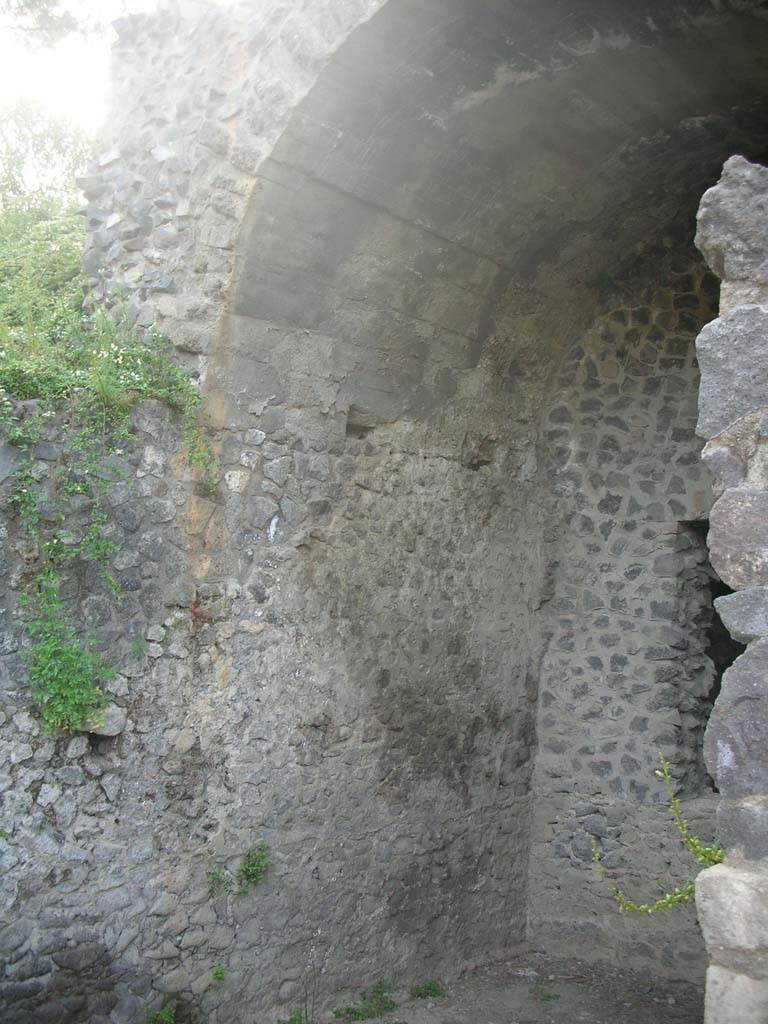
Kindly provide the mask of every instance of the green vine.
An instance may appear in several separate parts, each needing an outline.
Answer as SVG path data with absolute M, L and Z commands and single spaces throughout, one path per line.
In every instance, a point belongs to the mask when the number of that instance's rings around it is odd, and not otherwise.
M 695 894 L 695 882 L 691 880 L 667 893 L 652 903 L 637 903 L 629 898 L 623 891 L 608 880 L 601 858 L 600 849 L 594 836 L 592 842 L 592 858 L 596 871 L 605 887 L 619 907 L 619 911 L 648 915 L 677 906 L 693 899 Z M 668 796 L 670 809 L 678 832 L 684 845 L 699 863 L 706 868 L 723 862 L 726 852 L 716 844 L 705 844 L 691 832 L 688 822 L 683 816 L 680 802 L 674 791 L 674 781 L 671 774 L 670 763 L 659 753 L 661 768 L 654 773 L 663 781 Z

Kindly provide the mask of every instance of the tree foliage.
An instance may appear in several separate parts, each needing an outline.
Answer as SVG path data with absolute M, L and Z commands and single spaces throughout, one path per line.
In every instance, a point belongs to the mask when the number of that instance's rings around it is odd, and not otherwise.
M 50 46 L 73 34 L 103 33 L 116 14 L 113 4 L 100 0 L 0 0 L 0 27 L 15 33 L 27 45 Z M 123 0 L 122 7 L 123 14 L 128 12 L 127 0 Z
M 46 112 L 38 102 L 22 98 L 13 105 L 0 111 L 0 206 L 5 208 L 22 200 L 27 202 L 45 198 L 65 199 L 74 197 L 76 190 L 75 177 L 84 170 L 88 158 L 89 144 L 86 135 L 75 126 Z
M 84 168 L 88 144 L 80 131 L 46 114 L 35 104 L 22 100 L 0 116 L 0 346 L 7 350 L 9 341 L 31 346 L 62 341 L 78 324 L 82 304 L 81 261 L 85 225 L 75 211 L 75 175 Z
M 54 200 L 44 199 L 33 203 L 11 206 L 0 211 L 0 347 L 12 340 L 31 348 L 43 343 L 61 342 L 79 326 L 83 297 L 80 263 L 83 244 L 83 224 L 70 205 L 62 205 Z
M 0 0 L 0 14 L 4 15 L 9 27 L 43 43 L 52 43 L 78 29 L 79 24 L 72 12 L 63 8 L 59 0 Z

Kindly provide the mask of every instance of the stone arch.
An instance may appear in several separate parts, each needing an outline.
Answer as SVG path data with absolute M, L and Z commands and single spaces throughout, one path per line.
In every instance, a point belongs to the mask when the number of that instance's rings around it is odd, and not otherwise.
M 691 339 L 713 310 L 711 285 L 691 245 L 697 201 L 732 152 L 765 157 L 765 22 L 700 0 L 631 4 L 436 0 L 307 4 L 299 14 L 275 1 L 253 10 L 167 5 L 158 19 L 131 20 L 121 31 L 121 113 L 97 171 L 86 183 L 91 231 L 86 261 L 94 286 L 127 287 L 138 323 L 160 322 L 204 384 L 223 472 L 216 501 L 175 484 L 176 521 L 156 528 L 173 542 L 174 568 L 141 606 L 147 620 L 189 625 L 191 603 L 204 602 L 211 615 L 127 689 L 134 730 L 120 740 L 126 811 L 105 824 L 78 881 L 34 898 L 89 914 L 89 943 L 106 937 L 119 973 L 116 1020 L 131 1019 L 145 998 L 168 997 L 222 1021 L 246 1005 L 261 1016 L 296 1002 L 307 974 L 322 962 L 328 994 L 388 976 L 408 979 L 491 956 L 527 939 L 604 956 L 630 953 L 656 971 L 700 977 L 703 951 L 684 922 L 644 933 L 615 915 L 588 868 L 591 836 L 605 844 L 607 859 L 663 886 L 669 878 L 634 847 L 658 829 L 658 790 L 643 790 L 661 744 L 697 793 L 692 743 L 679 741 L 703 678 L 702 553 L 678 526 L 709 511 L 691 418 L 697 380 Z M 209 902 L 206 875 L 211 859 L 230 864 L 258 838 L 270 841 L 276 866 L 256 903 Z M 18 957 L 84 941 L 30 901 Z M 105 919 L 93 894 L 102 857 L 121 888 Z M 9 993 L 26 1021 L 47 997 L 44 983 Z M 234 983 L 210 986 L 210 963 L 223 963 Z M 705 796 L 690 815 L 705 828 L 713 807 Z M 144 410 L 144 438 L 169 443 Z M 660 837 L 654 854 L 670 857 L 674 838 Z M 644 659 L 663 664 L 663 675 L 638 671 Z
M 393 915 L 404 932 L 431 912 L 430 927 L 452 932 L 468 910 L 464 879 L 478 864 L 493 906 L 505 890 L 504 911 L 481 917 L 483 942 L 508 944 L 526 922 L 528 936 L 572 948 L 574 941 L 645 955 L 662 969 L 689 972 L 698 959 L 691 918 L 638 934 L 614 914 L 589 873 L 592 837 L 649 892 L 669 880 L 641 850 L 658 823 L 663 795 L 652 777 L 659 749 L 669 756 L 701 828 L 711 829 L 712 810 L 700 750 L 713 669 L 705 653 L 710 606 L 706 549 L 684 524 L 707 515 L 711 498 L 695 435 L 697 371 L 692 339 L 716 310 L 717 284 L 692 246 L 697 200 L 733 149 L 761 158 L 765 88 L 751 16 L 723 19 L 710 8 L 668 5 L 615 14 L 586 4 L 569 18 L 558 5 L 402 5 L 392 0 L 340 50 L 296 112 L 263 165 L 238 244 L 230 311 L 205 383 L 230 422 L 255 417 L 278 442 L 263 455 L 267 486 L 263 530 L 295 549 L 290 601 L 312 622 L 313 664 L 337 713 L 349 698 L 378 746 L 385 800 L 410 801 L 414 824 L 438 808 L 447 844 L 445 886 L 431 879 L 432 866 L 409 866 Z M 474 822 L 474 835 L 451 809 L 459 795 Z M 479 939 L 467 929 L 465 954 Z

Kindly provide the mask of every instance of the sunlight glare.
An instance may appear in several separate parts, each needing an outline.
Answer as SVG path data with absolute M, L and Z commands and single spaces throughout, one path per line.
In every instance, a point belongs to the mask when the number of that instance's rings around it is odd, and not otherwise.
M 92 136 L 97 132 L 107 113 L 110 50 L 114 37 L 112 29 L 83 36 L 73 35 L 50 47 L 26 47 L 22 34 L 0 25 L 0 108 L 11 105 L 21 98 L 34 99 L 54 115 L 63 116 L 77 124 Z M 159 0 L 71 0 L 61 5 L 64 9 L 98 17 L 104 24 L 130 13 L 137 13 L 155 9 Z

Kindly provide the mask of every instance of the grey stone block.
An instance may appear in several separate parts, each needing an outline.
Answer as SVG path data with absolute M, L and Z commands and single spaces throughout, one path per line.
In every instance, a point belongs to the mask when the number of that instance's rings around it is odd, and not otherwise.
M 768 733 L 768 640 L 759 640 L 751 645 L 724 674 L 721 694 L 716 703 L 706 730 L 704 749 L 707 764 L 722 794 L 729 797 L 760 795 L 768 793 L 768 748 L 763 740 Z
M 711 438 L 745 415 L 764 406 L 768 389 L 768 310 L 760 306 L 746 306 L 737 308 L 706 325 L 697 338 L 696 345 L 701 376 L 697 433 L 702 437 Z
M 768 868 L 759 864 L 741 865 L 723 863 L 700 872 L 696 880 L 696 904 L 704 939 L 711 956 L 718 960 L 724 950 L 748 953 L 768 953 Z
M 745 974 L 741 974 L 721 966 L 713 965 L 707 970 L 707 979 L 704 1024 L 764 1024 L 768 1019 L 768 981 L 753 978 Z
M 711 510 L 709 541 L 712 565 L 722 580 L 734 589 L 738 589 L 768 585 L 768 492 L 760 490 L 728 489 L 717 501 Z
M 717 810 L 717 833 L 719 843 L 730 853 L 731 851 L 747 860 L 755 860 L 768 857 L 768 796 L 754 796 L 738 800 L 721 798 Z
M 743 460 L 729 448 L 712 441 L 707 444 L 702 454 L 702 458 L 720 485 L 724 487 L 734 487 L 741 483 L 746 474 L 747 467 Z
M 257 529 L 264 529 L 279 510 L 279 506 L 269 498 L 261 497 L 252 500 L 250 505 L 251 519 L 253 526 Z
M 127 714 L 124 709 L 113 704 L 108 706 L 104 713 L 103 720 L 94 724 L 90 724 L 81 730 L 97 736 L 112 737 L 116 736 L 123 732 L 127 724 Z
M 724 624 L 734 638 L 739 642 L 746 643 L 761 637 L 768 636 L 768 586 L 763 587 L 751 587 L 716 599 L 714 605 Z
M 766 274 L 765 196 L 768 191 L 768 168 L 748 161 L 737 154 L 726 161 L 719 182 L 702 196 L 697 218 L 696 244 L 715 273 L 728 281 L 753 279 L 766 280 Z

